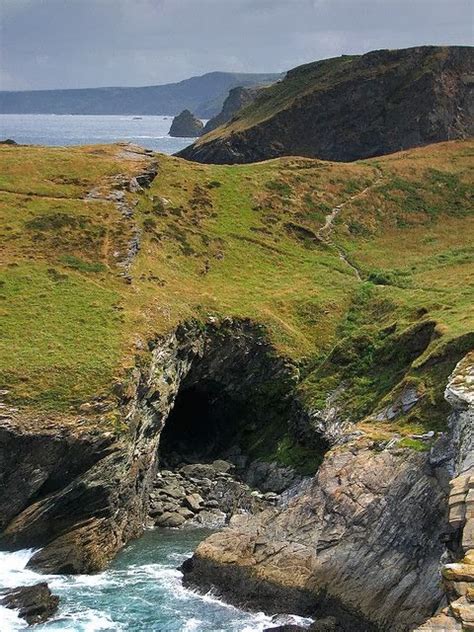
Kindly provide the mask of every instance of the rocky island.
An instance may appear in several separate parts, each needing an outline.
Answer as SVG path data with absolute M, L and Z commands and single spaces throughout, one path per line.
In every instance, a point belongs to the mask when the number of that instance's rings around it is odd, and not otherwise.
M 169 135 L 175 137 L 196 137 L 201 134 L 204 126 L 201 120 L 196 118 L 189 110 L 185 109 L 178 115 L 174 117 L 169 131 Z

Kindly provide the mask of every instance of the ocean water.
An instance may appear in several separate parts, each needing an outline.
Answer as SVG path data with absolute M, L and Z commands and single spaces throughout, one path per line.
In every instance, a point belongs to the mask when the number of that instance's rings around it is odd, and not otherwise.
M 172 154 L 182 149 L 193 142 L 194 138 L 171 138 L 168 133 L 173 117 L 157 116 L 144 116 L 137 118 L 133 116 L 117 115 L 58 115 L 36 114 L 0 114 L 0 140 L 10 138 L 21 144 L 34 144 L 56 146 L 83 145 L 88 144 L 106 144 L 121 141 L 132 142 L 147 148 L 167 154 Z
M 53 593 L 60 597 L 60 608 L 54 618 L 43 624 L 35 626 L 35 632 L 56 632 L 60 631 L 89 632 L 103 631 L 150 632 L 260 632 L 266 627 L 273 625 L 270 617 L 260 613 L 249 613 L 224 603 L 211 594 L 201 595 L 183 587 L 178 567 L 190 555 L 197 545 L 209 532 L 197 529 L 179 530 L 158 529 L 145 532 L 144 536 L 125 548 L 106 571 L 94 575 L 62 576 L 41 575 L 24 568 L 34 551 L 29 549 L 12 552 L 0 552 L 0 588 L 34 584 L 39 581 L 47 581 Z M 28 629 L 27 623 L 18 617 L 15 611 L 0 607 L 0 631 L 7 632 Z M 298 617 L 293 617 L 293 621 L 310 622 Z

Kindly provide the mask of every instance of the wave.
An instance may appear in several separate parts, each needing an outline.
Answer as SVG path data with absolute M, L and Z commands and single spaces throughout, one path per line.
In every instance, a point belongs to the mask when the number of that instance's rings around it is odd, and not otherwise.
M 176 567 L 192 553 L 179 543 L 180 534 L 176 533 L 177 543 L 168 541 L 165 546 L 158 536 L 151 533 L 144 539 L 156 537 L 156 548 L 140 549 L 139 541 L 127 552 L 128 563 L 118 567 L 113 565 L 103 572 L 92 575 L 41 575 L 27 568 L 27 564 L 36 549 L 25 549 L 14 552 L 0 552 L 0 587 L 12 587 L 46 581 L 53 593 L 60 596 L 60 606 L 56 615 L 45 623 L 35 626 L 35 632 L 150 632 L 160 630 L 186 632 L 206 632 L 226 630 L 230 632 L 262 632 L 266 627 L 281 624 L 282 620 L 259 613 L 250 613 L 222 601 L 218 595 L 212 592 L 201 594 L 182 585 L 182 574 Z M 0 607 L 0 632 L 15 632 L 28 629 L 26 622 L 19 618 L 15 611 Z M 304 625 L 311 620 L 289 616 L 285 622 L 297 622 Z M 144 560 L 157 560 L 143 564 Z

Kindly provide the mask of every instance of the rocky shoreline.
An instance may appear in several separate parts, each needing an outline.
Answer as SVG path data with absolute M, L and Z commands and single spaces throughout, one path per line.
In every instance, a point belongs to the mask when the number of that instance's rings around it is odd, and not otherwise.
M 442 437 L 429 453 L 407 453 L 395 447 L 374 451 L 373 446 L 348 445 L 330 451 L 310 487 L 281 507 L 267 510 L 256 516 L 235 516 L 226 529 L 211 536 L 199 545 L 193 557 L 182 566 L 186 585 L 205 590 L 216 587 L 222 596 L 233 603 L 272 612 L 297 612 L 317 617 L 336 616 L 337 630 L 346 631 L 388 630 L 402 632 L 421 625 L 420 630 L 472 630 L 474 625 L 472 528 L 474 516 L 472 499 L 473 413 L 472 385 L 474 370 L 471 355 L 458 364 L 445 393 L 454 410 L 450 420 L 450 438 Z M 437 613 L 434 619 L 424 623 L 433 613 Z
M 389 630 L 405 632 L 421 625 L 424 631 L 440 629 L 425 622 L 432 616 L 448 618 L 454 631 L 472 621 L 472 464 L 473 445 L 472 356 L 466 356 L 453 373 L 445 395 L 452 408 L 449 433 L 439 437 L 430 450 L 405 450 L 395 442 L 379 442 L 347 425 L 337 434 L 333 414 L 326 429 L 320 414 L 315 420 L 291 396 L 296 367 L 273 352 L 261 329 L 249 322 L 228 320 L 203 327 L 190 323 L 150 344 L 151 363 L 135 371 L 128 383 L 116 384 L 134 441 L 71 424 L 59 436 L 53 427 L 38 432 L 21 425 L 18 412 L 3 409 L 1 424 L 2 476 L 10 495 L 1 498 L 8 510 L 0 540 L 2 548 L 42 547 L 27 566 L 48 573 L 92 573 L 103 569 L 121 547 L 147 527 L 228 526 L 204 540 L 183 567 L 185 584 L 201 591 L 214 590 L 231 603 L 271 613 L 293 612 L 310 616 L 340 632 Z M 314 479 L 302 478 L 289 468 L 260 460 L 251 460 L 235 445 L 236 429 L 228 411 L 236 409 L 245 421 L 242 403 L 250 399 L 260 405 L 252 408 L 253 420 L 269 416 L 269 401 L 299 433 L 313 420 L 312 431 L 326 451 Z M 191 404 L 213 429 L 211 448 L 195 440 L 194 434 L 183 444 L 177 411 L 188 410 Z M 202 410 L 202 396 L 213 400 L 213 414 Z M 272 400 L 256 396 L 269 389 Z M 214 383 L 218 382 L 223 399 L 217 398 Z M 216 456 L 198 460 L 204 453 Z

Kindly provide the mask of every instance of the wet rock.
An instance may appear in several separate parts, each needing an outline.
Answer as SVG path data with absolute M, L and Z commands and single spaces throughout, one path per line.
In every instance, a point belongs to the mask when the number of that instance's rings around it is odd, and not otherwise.
M 19 611 L 19 616 L 27 621 L 31 625 L 41 623 L 50 618 L 58 610 L 59 597 L 52 595 L 47 583 L 39 583 L 32 586 L 26 586 L 9 589 L 0 597 L 0 605 Z

